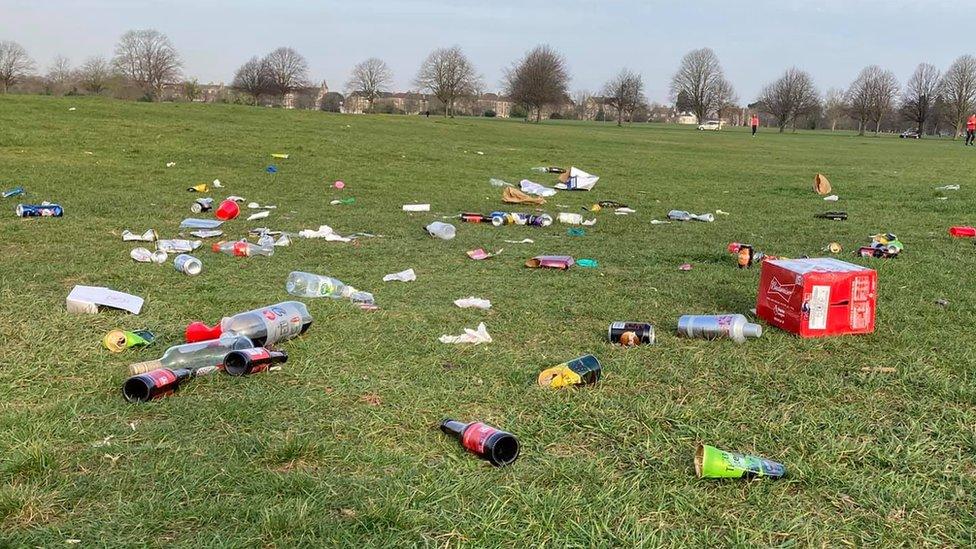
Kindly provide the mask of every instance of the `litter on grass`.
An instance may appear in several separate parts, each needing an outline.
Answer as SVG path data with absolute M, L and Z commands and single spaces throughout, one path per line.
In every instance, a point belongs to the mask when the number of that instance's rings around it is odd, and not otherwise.
M 141 247 L 137 247 L 130 252 L 130 256 L 134 261 L 142 263 L 151 263 L 162 264 L 166 262 L 168 258 L 167 252 L 160 250 L 152 252 L 146 248 Z
M 187 218 L 180 223 L 179 229 L 218 229 L 223 223 L 222 221 L 209 219 Z
M 385 275 L 382 280 L 385 282 L 394 281 L 408 282 L 413 281 L 417 279 L 415 271 L 411 268 L 399 272 Z
M 814 192 L 822 196 L 830 195 L 832 187 L 828 179 L 823 174 L 817 173 L 814 178 L 813 187 Z
M 67 312 L 83 314 L 97 314 L 100 306 L 124 310 L 133 314 L 139 314 L 144 303 L 143 298 L 103 287 L 76 285 L 69 294 L 66 299 Z
M 477 248 L 479 249 L 470 250 L 466 252 L 469 258 L 476 260 L 483 260 L 491 258 L 496 256 L 500 254 L 504 249 L 500 249 L 492 253 L 486 251 L 482 248 Z
M 445 335 L 440 336 L 439 341 L 443 343 L 455 344 L 464 343 L 479 344 L 492 342 L 492 338 L 488 333 L 485 325 L 482 321 L 475 330 L 464 328 L 465 333 L 457 336 Z
M 542 196 L 533 197 L 511 186 L 508 186 L 503 189 L 502 196 L 502 201 L 506 203 L 542 205 L 546 203 L 546 200 Z
M 407 204 L 402 206 L 402 210 L 408 212 L 425 212 L 430 211 L 431 205 L 429 204 Z
M 458 308 L 475 308 L 485 310 L 492 308 L 490 300 L 473 297 L 458 299 L 453 302 Z
M 264 211 L 257 212 L 247 217 L 245 221 L 250 221 L 259 219 L 266 218 L 270 215 L 270 211 L 266 210 L 262 210 Z
M 669 219 L 677 221 L 689 221 L 712 222 L 714 221 L 714 215 L 710 213 L 696 214 L 692 214 L 686 211 L 676 210 L 671 210 L 668 214 Z
M 527 238 L 524 239 L 519 241 L 511 240 L 504 240 L 505 243 L 516 244 L 530 244 L 534 243 L 534 240 Z
M 599 177 L 588 173 L 572 166 L 569 171 L 559 175 L 560 182 L 554 187 L 561 190 L 581 190 L 588 191 L 592 189 L 598 181 Z
M 199 238 L 210 238 L 222 236 L 224 234 L 222 230 L 204 229 L 203 229 L 190 232 L 190 235 Z
M 127 229 L 121 233 L 122 241 L 138 241 L 153 242 L 158 239 L 158 233 L 153 229 L 149 229 L 140 235 L 133 233 Z
M 557 192 L 556 190 L 531 181 L 524 178 L 520 183 L 520 188 L 522 192 L 531 195 L 536 195 L 542 197 L 549 197 L 554 196 Z
M 168 240 L 160 240 L 156 241 L 156 249 L 169 253 L 180 253 L 189 252 L 194 250 L 201 246 L 202 242 L 198 240 L 194 241 L 183 239 L 172 239 Z
M 571 256 L 564 256 L 545 255 L 534 257 L 526 261 L 525 266 L 531 268 L 551 268 L 565 270 L 571 267 L 575 262 Z
M 328 225 L 321 225 L 318 229 L 314 230 L 309 229 L 303 230 L 298 233 L 300 238 L 311 239 L 323 239 L 327 241 L 342 242 L 351 242 L 350 238 L 339 235 Z
M 777 479 L 783 477 L 786 472 L 785 468 L 782 464 L 754 456 L 723 451 L 709 445 L 699 444 L 696 450 L 694 462 L 697 478 L 764 478 Z

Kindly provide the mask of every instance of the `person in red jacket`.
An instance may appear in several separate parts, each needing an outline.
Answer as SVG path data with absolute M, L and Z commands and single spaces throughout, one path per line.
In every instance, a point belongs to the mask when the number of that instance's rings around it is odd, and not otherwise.
M 751 117 L 750 122 L 753 138 L 756 134 L 758 129 L 759 123 L 759 118 L 757 114 L 753 113 Z
M 976 144 L 976 114 L 973 114 L 968 118 L 966 126 L 967 130 L 966 137 L 966 145 L 972 145 Z

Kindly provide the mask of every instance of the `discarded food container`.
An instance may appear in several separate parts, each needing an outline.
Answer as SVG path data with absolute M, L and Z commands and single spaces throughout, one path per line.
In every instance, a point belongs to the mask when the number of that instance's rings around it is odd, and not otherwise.
M 874 270 L 831 258 L 810 258 L 806 259 L 772 260 L 762 263 L 756 309 L 757 316 L 771 325 L 805 338 L 837 335 L 870 333 L 874 331 L 877 293 L 877 274 Z
M 17 187 L 13 188 L 3 192 L 2 194 L 2 198 L 8 198 L 17 196 L 25 194 L 25 189 L 21 185 Z
M 210 211 L 213 207 L 214 198 L 207 198 L 199 198 L 192 204 L 190 209 L 192 213 L 201 213 L 206 211 Z
M 624 346 L 634 346 L 642 344 L 653 344 L 655 341 L 655 332 L 654 327 L 651 323 L 617 321 L 610 324 L 608 331 L 608 339 L 610 343 L 617 344 Z
M 222 221 L 232 220 L 240 215 L 240 207 L 235 200 L 226 199 L 220 203 L 214 214 L 216 218 Z
M 193 371 L 184 368 L 174 369 L 161 368 L 133 376 L 125 381 L 122 388 L 123 397 L 129 402 L 145 402 L 170 396 L 178 389 L 182 382 L 193 376 Z
M 544 370 L 538 376 L 538 384 L 543 387 L 560 388 L 584 385 L 591 385 L 598 382 L 602 373 L 602 368 L 598 359 L 592 355 L 585 355 Z
M 822 213 L 818 214 L 815 214 L 814 217 L 819 219 L 840 220 L 847 220 L 848 216 L 847 212 L 837 211 L 830 211 Z
M 217 339 L 225 334 L 245 336 L 253 342 L 249 347 L 273 346 L 277 342 L 288 340 L 303 334 L 311 325 L 313 320 L 305 304 L 297 301 L 287 301 L 224 318 L 212 328 L 201 322 L 192 322 L 186 327 L 185 338 L 188 343 L 198 342 Z M 236 346 L 234 350 L 242 348 Z
M 200 229 L 205 230 L 213 230 L 218 228 L 225 222 L 214 219 L 187 218 L 180 222 L 180 229 L 192 229 L 196 230 Z
M 173 239 L 171 240 L 156 240 L 156 246 L 157 250 L 169 253 L 181 253 L 193 251 L 203 243 L 198 240 L 194 241 L 182 239 Z
M 576 213 L 560 212 L 557 217 L 559 222 L 568 224 L 579 225 L 583 223 L 583 215 Z
M 116 330 L 112 330 L 103 337 L 102 343 L 105 348 L 114 353 L 119 353 L 129 348 L 139 346 L 146 346 L 152 343 L 155 339 L 155 335 L 148 330 L 138 330 L 132 331 Z
M 457 439 L 466 450 L 496 466 L 504 466 L 512 463 L 517 459 L 520 449 L 519 444 L 515 436 L 480 422 L 466 424 L 452 419 L 444 419 L 440 426 L 441 431 Z
M 782 464 L 754 456 L 723 451 L 709 445 L 699 444 L 695 454 L 695 470 L 698 478 L 742 478 L 749 479 L 760 477 L 775 479 L 783 477 L 786 473 L 785 468 Z
M 151 253 L 148 249 L 141 247 L 133 249 L 130 253 L 130 257 L 137 262 L 146 263 L 150 262 L 158 264 L 162 264 L 166 262 L 168 258 L 167 252 L 161 250 L 157 250 Z
M 483 260 L 491 258 L 501 253 L 504 249 L 500 249 L 494 252 L 488 252 L 482 248 L 466 251 L 466 255 L 470 258 L 474 260 Z
M 443 240 L 450 240 L 454 238 L 456 234 L 456 228 L 451 224 L 440 222 L 434 222 L 426 226 L 426 230 L 431 236 L 439 238 Z
M 124 310 L 134 314 L 139 314 L 144 303 L 144 298 L 102 287 L 75 285 L 66 298 L 66 309 L 68 313 L 79 314 L 97 314 L 100 307 L 107 307 Z
M 225 357 L 223 363 L 223 370 L 227 373 L 233 376 L 241 376 L 248 375 L 265 371 L 275 364 L 287 362 L 289 356 L 284 352 L 276 351 L 272 351 L 262 347 L 257 348 L 245 349 L 230 352 Z
M 198 275 L 202 270 L 202 263 L 198 258 L 185 254 L 179 254 L 174 261 L 174 267 L 177 271 L 190 276 Z
M 536 256 L 526 261 L 525 266 L 532 268 L 552 268 L 566 270 L 574 264 L 574 259 L 570 256 L 550 256 Z
M 140 374 L 161 368 L 176 369 L 184 368 L 193 371 L 204 369 L 215 369 L 221 366 L 224 358 L 230 351 L 251 348 L 256 345 L 251 339 L 242 334 L 219 334 L 215 337 L 202 341 L 169 347 L 159 359 L 134 363 L 129 365 L 129 373 L 135 375 Z
M 15 209 L 15 212 L 18 217 L 59 217 L 63 216 L 63 207 L 57 204 L 42 204 L 38 205 L 18 204 Z
M 949 228 L 949 234 L 954 237 L 961 238 L 976 238 L 976 227 L 968 226 L 955 226 Z
M 745 316 L 740 314 L 726 314 L 724 315 L 684 315 L 679 318 L 678 327 L 678 335 L 691 338 L 716 339 L 727 337 L 738 343 L 743 343 L 748 338 L 758 338 L 763 334 L 761 325 L 749 322 Z
M 432 205 L 428 204 L 407 204 L 402 206 L 402 210 L 408 212 L 425 212 L 430 211 Z
M 568 172 L 560 174 L 559 178 L 560 182 L 555 185 L 555 189 L 568 190 L 577 190 L 588 191 L 593 188 L 600 178 L 599 177 L 588 173 L 575 167 L 571 167 Z

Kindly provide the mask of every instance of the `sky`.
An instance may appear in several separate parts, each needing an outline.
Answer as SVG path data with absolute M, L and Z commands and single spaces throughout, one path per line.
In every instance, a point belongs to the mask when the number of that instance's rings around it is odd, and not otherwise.
M 678 2 L 674 0 L 486 0 L 347 0 L 343 1 L 169 0 L 0 0 L 0 40 L 13 40 L 25 47 L 43 73 L 59 53 L 77 65 L 93 54 L 111 57 L 119 35 L 130 29 L 154 28 L 168 35 L 182 56 L 184 76 L 204 82 L 231 82 L 235 69 L 253 55 L 262 55 L 279 46 L 292 46 L 308 59 L 312 81 L 326 81 L 331 90 L 342 91 L 353 65 L 372 56 L 385 60 L 394 73 L 396 91 L 409 91 L 421 61 L 435 48 L 459 45 L 474 63 L 490 91 L 499 91 L 505 69 L 537 44 L 548 44 L 564 54 L 573 77 L 569 89 L 599 92 L 605 82 L 625 67 L 642 75 L 649 101 L 669 102 L 669 82 L 683 55 L 694 48 L 711 47 L 717 54 L 743 105 L 753 101 L 763 85 L 794 65 L 811 73 L 820 90 L 846 87 L 864 66 L 875 64 L 893 70 L 903 84 L 919 62 L 929 62 L 944 70 L 957 56 L 976 52 L 976 2 L 964 0 L 707 0 Z

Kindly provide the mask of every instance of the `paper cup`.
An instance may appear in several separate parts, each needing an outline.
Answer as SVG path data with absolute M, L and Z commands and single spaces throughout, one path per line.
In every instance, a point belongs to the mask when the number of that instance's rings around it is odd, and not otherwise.
M 765 477 L 773 479 L 782 478 L 785 474 L 785 467 L 781 464 L 758 457 L 723 451 L 709 445 L 699 444 L 695 456 L 695 465 L 696 475 L 700 478 L 744 478 Z

